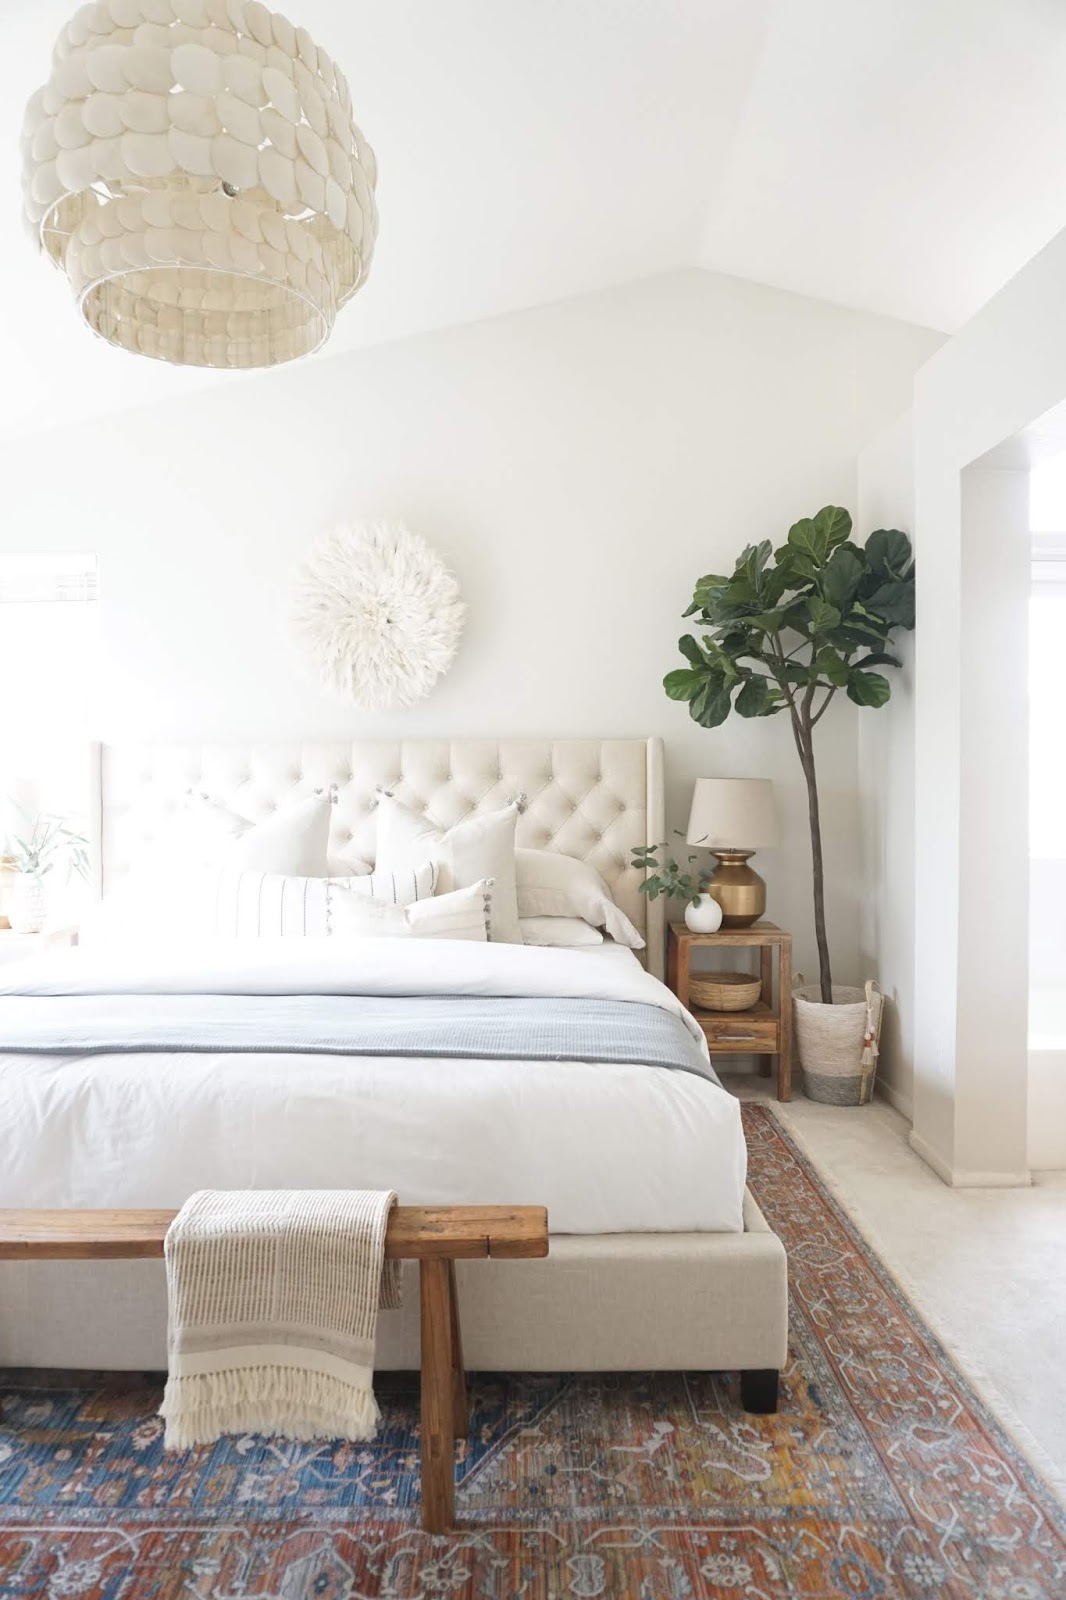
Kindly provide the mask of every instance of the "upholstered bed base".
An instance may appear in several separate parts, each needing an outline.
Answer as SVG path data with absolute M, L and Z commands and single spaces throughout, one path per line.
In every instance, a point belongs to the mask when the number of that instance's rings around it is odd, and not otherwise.
M 781 1369 L 787 1351 L 787 1278 L 784 1250 L 748 1194 L 743 1234 L 634 1234 L 552 1237 L 550 1257 L 545 1261 L 459 1263 L 465 1364 L 472 1370 L 702 1370 Z M 0 1293 L 0 1366 L 66 1367 L 130 1370 L 165 1369 L 165 1283 L 161 1263 L 6 1263 Z M 384 1369 L 413 1369 L 419 1365 L 418 1294 L 413 1264 L 408 1262 L 403 1311 L 381 1314 L 377 1366 Z

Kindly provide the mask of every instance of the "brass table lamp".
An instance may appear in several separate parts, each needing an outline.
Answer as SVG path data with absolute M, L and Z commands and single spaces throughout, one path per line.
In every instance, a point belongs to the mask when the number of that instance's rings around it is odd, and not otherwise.
M 757 848 L 775 846 L 778 838 L 772 784 L 764 779 L 697 779 L 695 784 L 686 838 L 688 845 L 707 847 L 719 860 L 706 892 L 723 908 L 722 927 L 749 927 L 763 916 L 766 906 L 766 884 L 748 861 Z

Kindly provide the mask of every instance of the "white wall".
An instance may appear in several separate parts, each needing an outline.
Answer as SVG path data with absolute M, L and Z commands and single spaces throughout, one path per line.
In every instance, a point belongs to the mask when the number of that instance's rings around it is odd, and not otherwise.
M 878 979 L 886 997 L 878 1077 L 880 1089 L 908 1118 L 912 1112 L 914 1029 L 914 635 L 898 633 L 892 646 L 904 665 L 891 674 L 892 698 L 879 712 L 858 718 L 858 779 L 862 836 L 862 897 L 860 909 L 860 947 L 864 971 Z M 857 503 L 862 530 L 895 526 L 914 535 L 913 419 L 910 410 L 859 453 Z
M 4 501 L 0 548 L 83 547 L 99 551 L 106 660 L 98 726 L 103 738 L 255 739 L 403 734 L 663 734 L 667 740 L 672 825 L 681 825 L 696 774 L 766 775 L 777 783 L 783 823 L 782 848 L 759 858 L 771 888 L 769 914 L 797 933 L 799 964 L 813 970 L 807 842 L 801 779 L 784 718 L 703 731 L 661 693 L 695 578 L 732 560 L 748 539 L 783 539 L 791 522 L 829 501 L 855 507 L 857 450 L 908 404 L 914 370 L 939 344 L 937 334 L 695 271 L 260 377 L 239 385 L 32 438 L 0 454 Z M 325 697 L 304 678 L 286 629 L 293 570 L 317 530 L 341 517 L 400 514 L 435 543 L 460 577 L 469 607 L 468 631 L 455 668 L 429 700 L 404 715 L 369 716 Z M 856 711 L 843 701 L 819 728 L 830 928 L 840 982 L 859 977 Z
M 1025 1182 L 1026 1039 L 1024 1033 L 1026 868 L 1016 868 L 1018 838 L 1025 836 L 1024 794 L 1018 803 L 1018 721 L 1024 729 L 1028 575 L 1025 494 L 1009 487 L 1001 497 L 998 539 L 981 526 L 981 504 L 965 506 L 963 488 L 968 470 L 993 480 L 996 471 L 971 465 L 1051 412 L 1066 396 L 1066 322 L 1061 291 L 1066 269 L 1066 232 L 1059 235 L 928 363 L 915 384 L 916 529 L 919 571 L 916 676 L 916 955 L 914 1144 L 943 1176 L 954 1182 Z M 981 630 L 994 618 L 996 648 L 1007 651 L 998 665 Z M 967 682 L 967 669 L 976 661 L 987 668 L 982 680 Z M 997 1061 L 987 1060 L 987 1044 L 999 1044 Z M 1003 1040 L 1005 1017 L 1012 1018 L 1009 1042 Z

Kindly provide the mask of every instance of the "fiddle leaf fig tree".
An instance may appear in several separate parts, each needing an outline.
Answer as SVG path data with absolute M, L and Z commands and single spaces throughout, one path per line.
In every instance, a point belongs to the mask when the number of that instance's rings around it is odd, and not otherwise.
M 858 706 L 880 707 L 891 697 L 890 680 L 880 669 L 902 665 L 888 647 L 896 629 L 913 630 L 915 577 L 911 541 L 896 529 L 877 529 L 862 546 L 852 540 L 852 516 L 842 507 L 828 506 L 792 526 L 785 543 L 775 550 L 769 540 L 744 548 L 731 575 L 710 574 L 699 579 L 685 617 L 694 617 L 699 636 L 685 634 L 678 643 L 686 664 L 666 675 L 663 685 L 670 698 L 688 703 L 690 714 L 702 727 L 717 727 L 733 712 L 748 718 L 788 713 L 807 789 L 812 851 L 814 909 L 822 1002 L 832 1003 L 831 969 L 825 921 L 823 857 L 813 731 L 841 691 Z

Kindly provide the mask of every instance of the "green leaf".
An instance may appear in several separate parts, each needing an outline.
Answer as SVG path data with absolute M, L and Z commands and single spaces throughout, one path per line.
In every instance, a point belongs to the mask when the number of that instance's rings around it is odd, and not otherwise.
M 913 559 L 911 543 L 907 535 L 898 529 L 879 529 L 870 534 L 865 547 L 866 558 L 871 566 L 891 577 L 900 579 L 908 573 Z
M 718 726 L 726 720 L 731 709 L 732 685 L 721 686 L 720 680 L 716 679 L 707 683 L 705 687 L 690 703 L 689 709 L 691 717 L 702 726 L 708 728 Z
M 842 546 L 834 550 L 821 576 L 822 592 L 825 598 L 843 614 L 847 609 L 854 597 L 865 568 L 863 560 L 847 548 Z
M 850 514 L 845 508 L 829 505 L 820 509 L 813 520 L 816 527 L 825 537 L 828 549 L 833 549 L 848 539 L 852 529 L 852 519 Z
M 824 678 L 835 687 L 845 687 L 849 678 L 849 665 L 838 651 L 830 647 L 822 647 L 817 653 L 812 664 L 813 669 L 818 676 Z
M 912 630 L 915 623 L 915 595 L 913 582 L 893 580 L 883 585 L 866 597 L 863 603 L 867 609 L 877 614 L 890 624 Z
M 734 709 L 742 716 L 747 718 L 758 717 L 772 714 L 779 709 L 780 694 L 772 689 L 765 679 L 757 676 L 749 678 L 743 685 L 734 704 Z
M 788 543 L 799 553 L 806 556 L 820 567 L 828 555 L 830 546 L 826 532 L 818 527 L 814 519 L 805 518 L 793 525 L 789 530 Z
M 900 669 L 904 663 L 898 657 L 888 652 L 874 652 L 853 663 L 856 669 L 865 669 L 877 665 L 888 665 Z
M 696 667 L 701 668 L 705 665 L 704 655 L 694 637 L 686 634 L 679 639 L 678 644 L 679 651 Z
M 816 635 L 828 633 L 839 626 L 841 619 L 841 613 L 836 607 L 816 596 L 809 596 L 805 603 L 806 612 L 809 619 L 811 631 Z
M 891 693 L 891 686 L 888 680 L 881 674 L 853 669 L 849 675 L 847 690 L 848 698 L 858 705 L 879 707 L 889 700 Z
M 744 576 L 757 591 L 760 576 L 772 553 L 772 545 L 770 541 L 763 541 L 756 545 L 746 545 L 736 564 L 734 576 Z
M 699 672 L 690 668 L 679 668 L 670 672 L 664 677 L 663 685 L 668 697 L 677 701 L 688 701 L 697 693 L 707 679 L 706 667 Z

